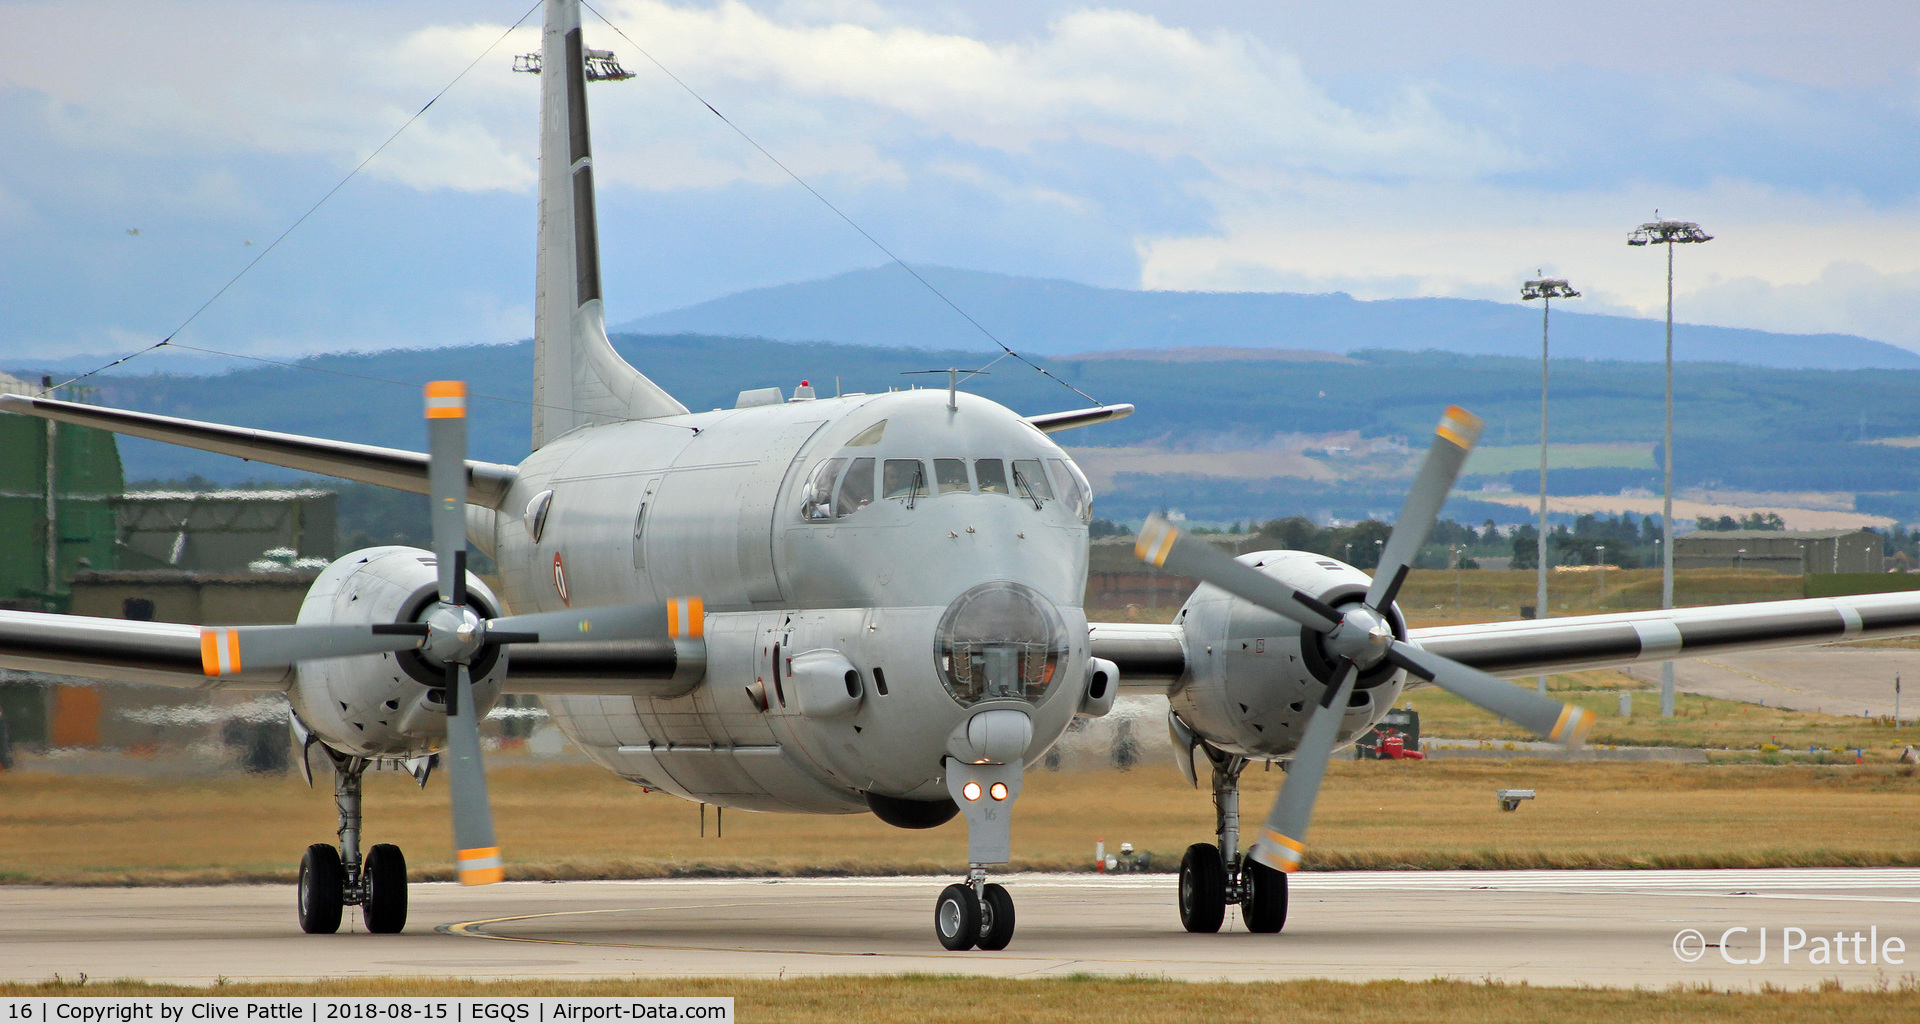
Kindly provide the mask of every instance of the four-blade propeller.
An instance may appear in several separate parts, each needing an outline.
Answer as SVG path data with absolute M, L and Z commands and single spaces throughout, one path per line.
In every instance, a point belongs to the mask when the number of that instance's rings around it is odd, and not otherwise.
M 1311 813 L 1356 682 L 1364 671 L 1386 662 L 1423 678 L 1478 706 L 1569 747 L 1580 743 L 1595 719 L 1590 711 L 1548 699 L 1479 670 L 1425 650 L 1396 636 L 1388 612 L 1419 550 L 1425 542 L 1482 426 L 1482 420 L 1456 406 L 1447 409 L 1435 431 L 1435 438 L 1385 546 L 1368 591 L 1361 601 L 1337 608 L 1239 562 L 1208 543 L 1188 537 L 1156 514 L 1147 521 L 1136 543 L 1135 556 L 1154 565 L 1201 580 L 1284 617 L 1321 636 L 1336 665 L 1305 728 L 1280 793 L 1249 856 L 1271 868 L 1290 872 L 1300 867 Z
M 451 790 L 455 856 L 459 880 L 469 886 L 504 880 L 487 791 L 470 666 L 489 645 L 703 637 L 705 605 L 699 596 L 657 603 L 484 618 L 467 598 L 466 550 L 467 440 L 465 383 L 443 380 L 425 385 L 429 442 L 430 520 L 440 599 L 417 622 L 364 625 L 314 624 L 206 628 L 201 635 L 203 669 L 210 678 L 269 668 L 285 668 L 302 661 L 416 649 L 427 662 L 444 670 L 447 720 L 446 766 Z

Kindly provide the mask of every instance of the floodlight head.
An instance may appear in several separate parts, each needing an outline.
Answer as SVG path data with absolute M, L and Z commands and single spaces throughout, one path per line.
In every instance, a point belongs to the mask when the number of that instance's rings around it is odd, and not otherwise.
M 1642 224 L 1629 235 L 1628 244 L 1634 246 L 1663 243 L 1701 243 L 1711 240 L 1713 236 L 1706 234 L 1697 223 L 1665 219 Z
M 1565 279 L 1540 279 L 1524 282 L 1521 297 L 1525 301 L 1535 299 L 1569 298 L 1580 297 L 1581 293 L 1573 289 Z

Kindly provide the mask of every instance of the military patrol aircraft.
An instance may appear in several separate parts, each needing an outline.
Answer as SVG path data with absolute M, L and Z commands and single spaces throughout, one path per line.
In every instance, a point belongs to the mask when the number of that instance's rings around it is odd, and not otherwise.
M 0 665 L 166 687 L 284 691 L 296 739 L 333 762 L 340 843 L 309 846 L 301 865 L 297 919 L 307 932 L 335 932 L 346 906 L 359 905 L 370 932 L 400 931 L 407 915 L 404 855 L 390 844 L 361 851 L 361 775 L 374 762 L 407 762 L 424 780 L 429 753 L 445 749 L 459 880 L 480 885 L 505 877 L 487 798 L 477 722 L 502 693 L 540 695 L 554 723 L 595 762 L 631 782 L 722 807 L 809 813 L 871 813 L 895 827 L 926 828 L 965 815 L 970 870 L 936 901 L 935 935 L 948 950 L 1005 948 L 1014 933 L 1014 902 L 986 869 L 1007 862 L 1024 767 L 1059 740 L 1075 716 L 1102 716 L 1122 691 L 1167 693 L 1177 761 L 1191 782 L 1208 773 L 1218 819 L 1215 840 L 1188 848 L 1179 875 L 1179 914 L 1188 931 L 1215 932 L 1236 902 L 1251 933 L 1280 931 L 1315 796 L 1332 750 L 1370 729 L 1407 687 L 1431 683 L 1551 739 L 1578 743 L 1592 716 L 1497 678 L 1764 647 L 1920 632 L 1920 599 L 1896 594 L 1409 630 L 1394 599 L 1481 427 L 1466 411 L 1447 409 L 1373 577 L 1333 557 L 1290 550 L 1228 557 L 1155 518 L 1139 536 L 1141 558 L 1203 581 L 1170 625 L 1089 623 L 1082 608 L 1092 496 L 1086 478 L 1049 434 L 1128 415 L 1125 404 L 1027 416 L 955 388 L 818 397 L 810 389 L 743 391 L 735 408 L 694 414 L 614 353 L 604 330 L 584 68 L 578 0 L 548 0 L 544 31 L 533 452 L 516 467 L 465 459 L 465 387 L 449 381 L 425 387 L 429 452 L 418 453 L 11 395 L 2 409 L 430 495 L 434 550 L 387 546 L 349 553 L 319 575 L 293 625 L 219 628 L 0 611 Z M 1291 769 L 1266 823 L 1243 852 L 1237 782 L 1253 761 L 1278 761 Z M 499 594 L 465 569 L 469 541 L 499 564 Z

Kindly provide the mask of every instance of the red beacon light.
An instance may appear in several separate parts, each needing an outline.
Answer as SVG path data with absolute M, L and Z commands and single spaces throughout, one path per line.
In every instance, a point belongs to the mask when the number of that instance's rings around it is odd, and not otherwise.
M 791 401 L 809 401 L 814 400 L 816 396 L 813 388 L 808 380 L 802 380 L 794 392 Z

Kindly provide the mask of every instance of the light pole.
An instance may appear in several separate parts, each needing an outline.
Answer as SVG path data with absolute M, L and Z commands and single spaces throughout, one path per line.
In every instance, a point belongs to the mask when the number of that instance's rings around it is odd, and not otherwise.
M 1547 516 L 1549 337 L 1550 306 L 1552 298 L 1571 298 L 1581 296 L 1564 279 L 1541 279 L 1524 282 L 1521 295 L 1523 302 L 1537 298 L 1543 301 L 1542 340 L 1542 377 L 1540 445 L 1540 474 L 1538 504 L 1537 575 L 1535 618 L 1542 619 L 1548 616 Z M 1546 675 L 1537 677 L 1538 692 L 1546 694 Z
M 1606 566 L 1605 557 L 1606 545 L 1597 545 L 1596 565 L 1598 574 L 1599 604 L 1603 607 L 1605 594 L 1604 587 L 1604 574 Z
M 1662 608 L 1673 608 L 1673 536 L 1672 513 L 1673 411 L 1673 250 L 1674 244 L 1703 243 L 1712 239 L 1696 223 L 1663 219 L 1641 225 L 1630 234 L 1627 244 L 1634 246 L 1665 243 L 1667 250 L 1667 306 L 1665 360 L 1665 412 L 1664 435 L 1663 545 Z M 1672 717 L 1674 712 L 1674 682 L 1672 662 L 1662 664 L 1661 717 Z

